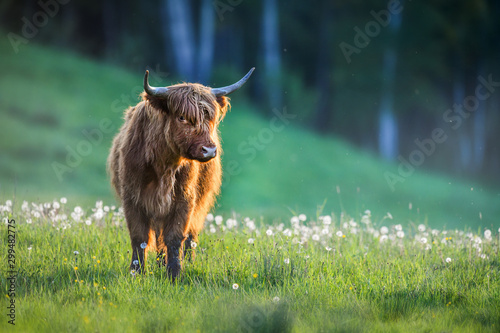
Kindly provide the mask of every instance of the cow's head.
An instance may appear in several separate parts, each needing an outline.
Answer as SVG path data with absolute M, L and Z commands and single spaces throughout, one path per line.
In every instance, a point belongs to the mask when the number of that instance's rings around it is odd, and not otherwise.
M 223 118 L 229 106 L 229 99 L 225 96 L 240 88 L 249 78 L 255 68 L 252 68 L 241 80 L 229 86 L 221 88 L 211 88 L 195 83 L 184 83 L 166 87 L 151 87 L 148 82 L 149 73 L 147 70 L 144 79 L 144 99 L 148 100 L 154 108 L 166 115 L 166 120 L 164 133 L 167 143 L 172 151 L 182 157 L 202 162 L 206 162 L 217 156 L 218 143 L 218 124 Z

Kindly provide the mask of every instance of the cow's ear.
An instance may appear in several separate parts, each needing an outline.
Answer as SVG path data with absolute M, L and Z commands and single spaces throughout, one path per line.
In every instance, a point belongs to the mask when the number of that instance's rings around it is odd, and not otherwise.
M 229 98 L 225 96 L 218 96 L 217 95 L 216 100 L 219 105 L 221 112 L 220 120 L 222 120 L 225 116 L 228 109 L 229 108 L 230 108 Z
M 168 103 L 166 99 L 164 98 L 153 96 L 150 95 L 145 92 L 144 91 L 141 95 L 142 99 L 148 101 L 151 105 L 154 108 L 162 111 L 168 113 Z

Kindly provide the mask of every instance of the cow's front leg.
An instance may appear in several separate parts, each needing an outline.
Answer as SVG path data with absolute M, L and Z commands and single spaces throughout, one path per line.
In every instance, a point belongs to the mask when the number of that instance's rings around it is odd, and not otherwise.
M 167 271 L 173 282 L 177 278 L 181 270 L 181 251 L 185 237 L 182 233 L 172 232 L 165 237 L 165 243 L 167 251 Z
M 130 270 L 138 273 L 143 272 L 146 258 L 146 248 L 148 244 L 150 227 L 149 219 L 142 209 L 134 205 L 124 203 L 124 211 L 130 235 L 132 248 L 132 258 L 130 266 Z

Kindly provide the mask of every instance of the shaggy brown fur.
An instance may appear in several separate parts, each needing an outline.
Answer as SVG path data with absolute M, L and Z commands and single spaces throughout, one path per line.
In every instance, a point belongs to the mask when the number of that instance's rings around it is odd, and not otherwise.
M 228 97 L 215 97 L 209 88 L 198 84 L 180 84 L 169 87 L 167 96 L 159 97 L 148 95 L 145 91 L 142 95 L 143 101 L 125 111 L 125 122 L 114 139 L 108 161 L 108 166 L 112 184 L 122 202 L 131 240 L 133 252 L 130 269 L 143 272 L 147 249 L 156 249 L 160 262 L 167 265 L 167 269 L 173 280 L 177 277 L 181 269 L 183 247 L 189 250 L 192 241 L 197 242 L 199 233 L 203 226 L 206 215 L 213 205 L 221 184 L 220 146 L 218 125 L 225 115 L 229 105 Z M 217 156 L 206 158 L 203 153 L 207 147 L 210 149 L 217 148 Z

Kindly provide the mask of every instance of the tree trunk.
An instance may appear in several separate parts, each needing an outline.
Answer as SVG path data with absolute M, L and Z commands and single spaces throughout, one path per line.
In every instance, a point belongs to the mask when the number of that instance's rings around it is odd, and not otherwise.
M 190 1 L 186 0 L 164 0 L 162 11 L 164 26 L 164 33 L 167 45 L 166 49 L 171 51 L 171 53 L 167 52 L 167 58 L 173 55 L 177 73 L 183 80 L 190 81 L 195 80 L 194 75 L 195 61 L 194 63 L 195 52 L 194 48 L 195 44 L 194 40 L 192 19 L 191 18 Z M 170 35 L 169 40 L 167 35 Z
M 198 57 L 197 80 L 203 84 L 208 84 L 212 68 L 214 50 L 215 34 L 215 26 L 214 22 L 215 16 L 214 17 L 215 11 L 211 0 L 202 0 L 200 15 L 200 21 L 199 44 Z
M 268 89 L 266 89 L 271 107 L 282 108 L 282 93 L 280 83 L 281 69 L 280 71 L 281 64 L 279 38 L 279 26 L 277 4 L 277 0 L 264 0 L 263 5 L 263 27 L 262 32 L 264 51 L 264 65 L 266 80 L 268 84 Z

